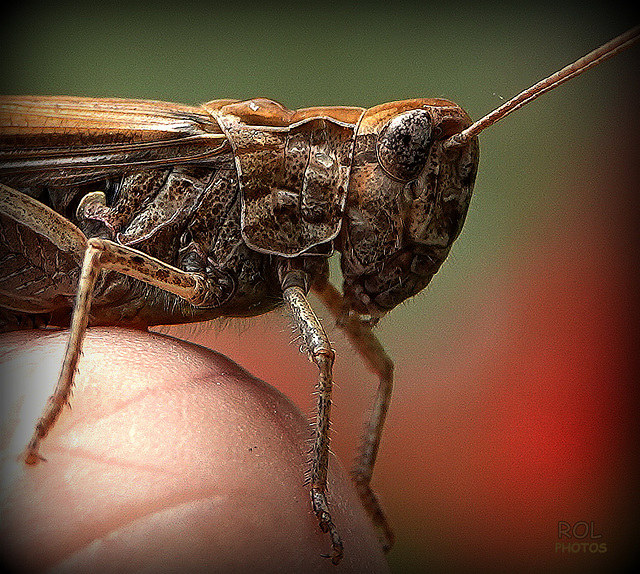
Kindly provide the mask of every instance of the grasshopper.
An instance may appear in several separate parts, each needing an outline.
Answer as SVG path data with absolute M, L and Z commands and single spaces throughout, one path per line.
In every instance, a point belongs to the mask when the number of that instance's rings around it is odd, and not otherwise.
M 465 221 L 479 161 L 478 134 L 521 106 L 632 45 L 640 36 L 636 27 L 524 91 L 475 123 L 457 104 L 443 99 L 416 99 L 387 103 L 368 109 L 356 107 L 312 107 L 293 111 L 270 99 L 215 100 L 196 107 L 157 101 L 68 97 L 0 97 L 0 262 L 0 326 L 5 330 L 46 325 L 71 328 L 59 379 L 23 456 L 30 466 L 41 461 L 40 445 L 69 401 L 83 338 L 88 325 L 117 325 L 145 329 L 151 326 L 204 321 L 219 317 L 250 317 L 285 305 L 319 374 L 310 486 L 312 507 L 322 530 L 331 536 L 331 560 L 337 565 L 343 556 L 343 543 L 332 517 L 326 491 L 334 350 L 306 296 L 315 291 L 380 382 L 353 477 L 356 489 L 388 550 L 394 541 L 392 531 L 370 485 L 393 386 L 393 363 L 371 329 L 389 311 L 427 286 L 447 256 Z M 330 284 L 328 259 L 336 251 L 341 254 L 342 292 Z

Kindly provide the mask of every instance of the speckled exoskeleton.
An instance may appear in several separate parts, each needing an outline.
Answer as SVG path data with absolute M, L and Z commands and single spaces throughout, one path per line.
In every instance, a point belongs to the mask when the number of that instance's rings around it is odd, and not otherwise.
M 117 325 L 145 329 L 153 325 L 195 322 L 220 317 L 255 316 L 285 303 L 320 374 L 310 485 L 312 505 L 323 531 L 330 533 L 334 564 L 343 556 L 343 542 L 332 520 L 326 493 L 334 349 L 306 297 L 310 289 L 317 293 L 380 382 L 353 478 L 358 492 L 388 549 L 394 536 L 369 485 L 393 385 L 393 364 L 371 330 L 375 323 L 398 304 L 422 290 L 438 270 L 460 232 L 469 206 L 479 158 L 478 133 L 530 100 L 627 47 L 639 37 L 636 28 L 525 91 L 474 124 L 458 105 L 443 99 L 416 99 L 389 103 L 366 109 L 355 107 L 316 107 L 293 111 L 273 101 L 260 98 L 247 101 L 217 100 L 195 107 L 152 101 L 63 97 L 0 97 L 0 329 L 5 330 L 43 325 L 70 326 L 70 338 L 58 384 L 24 454 L 27 464 L 40 462 L 40 444 L 68 402 L 84 333 L 88 325 Z M 328 259 L 336 250 L 340 255 L 343 283 L 341 292 L 330 283 Z

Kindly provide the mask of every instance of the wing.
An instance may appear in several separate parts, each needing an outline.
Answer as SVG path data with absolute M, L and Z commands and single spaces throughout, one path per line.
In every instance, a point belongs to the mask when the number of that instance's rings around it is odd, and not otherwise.
M 203 108 L 150 100 L 100 99 L 75 97 L 0 96 L 0 178 L 7 183 L 22 187 L 45 185 L 71 185 L 139 169 L 184 164 L 206 165 L 214 162 L 217 155 L 231 152 L 231 147 L 215 119 Z

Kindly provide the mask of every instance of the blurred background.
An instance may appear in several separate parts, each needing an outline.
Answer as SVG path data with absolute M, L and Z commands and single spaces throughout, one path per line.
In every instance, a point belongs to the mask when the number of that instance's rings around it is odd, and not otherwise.
M 430 287 L 391 313 L 376 330 L 396 362 L 396 389 L 373 482 L 396 530 L 397 542 L 388 559 L 394 572 L 621 572 L 637 561 L 639 524 L 637 423 L 638 341 L 638 251 L 639 47 L 634 48 L 526 107 L 482 134 L 480 171 L 465 229 Z M 386 101 L 416 97 L 446 97 L 462 105 L 473 118 L 478 118 L 511 96 L 633 25 L 627 3 L 440 3 L 436 8 L 424 2 L 363 3 L 359 5 L 195 2 L 155 3 L 153 8 L 134 2 L 93 4 L 61 1 L 50 3 L 29 2 L 3 10 L 0 86 L 2 93 L 101 96 L 156 99 L 195 104 L 218 98 L 270 97 L 292 108 L 342 104 L 369 107 Z M 292 398 L 304 412 L 312 414 L 315 369 L 300 352 L 284 313 L 276 312 L 251 320 L 162 330 L 223 352 Z M 332 449 L 349 467 L 376 384 L 319 304 L 314 300 L 337 350 Z M 579 524 L 573 538 L 558 538 L 558 522 L 573 524 Z

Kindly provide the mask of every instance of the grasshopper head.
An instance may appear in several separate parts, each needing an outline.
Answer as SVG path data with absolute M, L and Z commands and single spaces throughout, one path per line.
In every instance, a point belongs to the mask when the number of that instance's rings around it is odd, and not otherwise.
M 357 132 L 344 219 L 338 243 L 344 280 L 343 289 L 348 310 L 378 318 L 425 287 L 443 262 L 462 227 L 469 204 L 478 164 L 479 148 L 475 137 L 461 145 L 444 146 L 445 140 L 472 124 L 469 117 L 459 106 L 443 99 L 417 99 L 384 104 L 367 110 L 360 121 Z
M 377 318 L 425 287 L 443 262 L 462 227 L 469 204 L 478 162 L 478 134 L 536 98 L 640 41 L 640 26 L 636 26 L 521 92 L 472 124 L 465 112 L 450 101 L 438 99 L 419 99 L 389 103 L 367 110 L 361 118 L 357 131 L 346 206 L 337 246 L 341 250 L 346 310 Z

